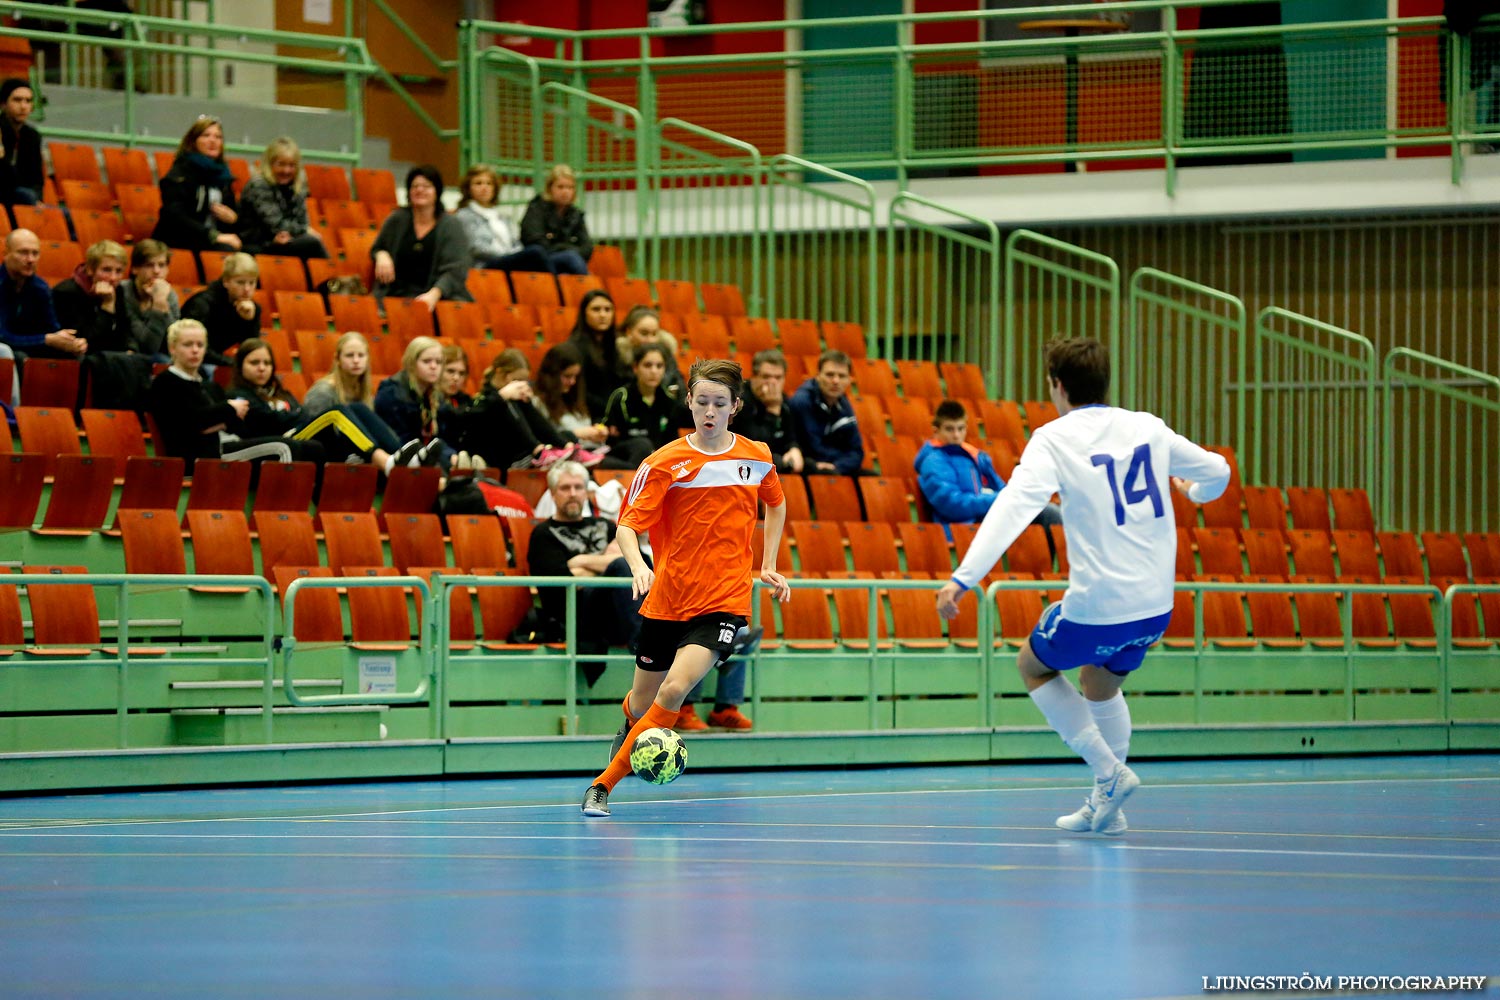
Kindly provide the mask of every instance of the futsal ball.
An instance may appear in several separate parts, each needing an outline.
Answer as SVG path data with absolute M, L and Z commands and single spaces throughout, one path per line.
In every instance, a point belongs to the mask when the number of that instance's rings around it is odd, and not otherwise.
M 648 782 L 656 784 L 666 784 L 678 778 L 685 768 L 687 752 L 684 742 L 674 730 L 652 727 L 641 734 L 633 746 L 630 758 L 631 767 L 636 775 Z

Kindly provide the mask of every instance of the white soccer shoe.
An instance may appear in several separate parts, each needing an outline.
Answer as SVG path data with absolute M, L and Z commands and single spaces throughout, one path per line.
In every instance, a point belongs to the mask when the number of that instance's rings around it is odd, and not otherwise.
M 1091 798 L 1094 813 L 1092 821 L 1092 832 L 1103 832 L 1108 828 L 1124 802 L 1140 784 L 1139 776 L 1123 763 L 1119 763 L 1107 778 L 1097 780 Z
M 1058 817 L 1054 822 L 1058 828 L 1069 832 L 1084 833 L 1093 831 L 1093 825 L 1095 810 L 1092 793 L 1080 809 L 1073 813 Z M 1097 832 L 1105 836 L 1122 836 L 1128 828 L 1124 812 L 1117 810 L 1106 826 Z

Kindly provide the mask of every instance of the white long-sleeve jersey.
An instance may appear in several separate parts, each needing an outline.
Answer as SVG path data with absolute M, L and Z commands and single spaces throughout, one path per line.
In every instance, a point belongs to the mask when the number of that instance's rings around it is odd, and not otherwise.
M 1033 432 L 1013 476 L 986 515 L 967 554 L 952 578 L 966 588 L 976 586 L 1055 492 L 1060 494 L 1070 573 L 1063 603 L 1063 616 L 1077 623 L 1105 625 L 1154 617 L 1172 610 L 1176 540 L 1170 481 L 1175 476 L 1191 480 L 1190 498 L 1201 504 L 1222 495 L 1231 477 L 1228 462 L 1176 433 L 1155 415 L 1100 405 L 1078 407 Z

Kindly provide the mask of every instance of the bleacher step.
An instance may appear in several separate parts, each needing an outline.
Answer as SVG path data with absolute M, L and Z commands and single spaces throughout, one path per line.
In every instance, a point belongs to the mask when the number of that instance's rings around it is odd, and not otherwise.
M 353 706 L 291 707 L 273 707 L 274 737 L 277 743 L 304 743 L 378 740 L 382 738 L 382 719 L 386 706 Z M 213 746 L 252 745 L 264 742 L 264 720 L 261 708 L 195 708 L 172 710 L 173 744 L 181 746 Z

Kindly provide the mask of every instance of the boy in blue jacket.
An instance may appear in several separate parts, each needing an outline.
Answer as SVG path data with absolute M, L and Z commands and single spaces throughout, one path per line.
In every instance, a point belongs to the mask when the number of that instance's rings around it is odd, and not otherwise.
M 946 527 L 952 523 L 976 523 L 982 520 L 1005 484 L 998 474 L 989 455 L 966 443 L 967 421 L 965 408 L 958 401 L 944 400 L 936 409 L 933 422 L 935 430 L 934 438 L 923 445 L 913 463 L 919 477 L 919 487 L 936 520 Z M 1056 505 L 1048 504 L 1034 522 L 1044 525 L 1061 524 L 1061 519 Z

